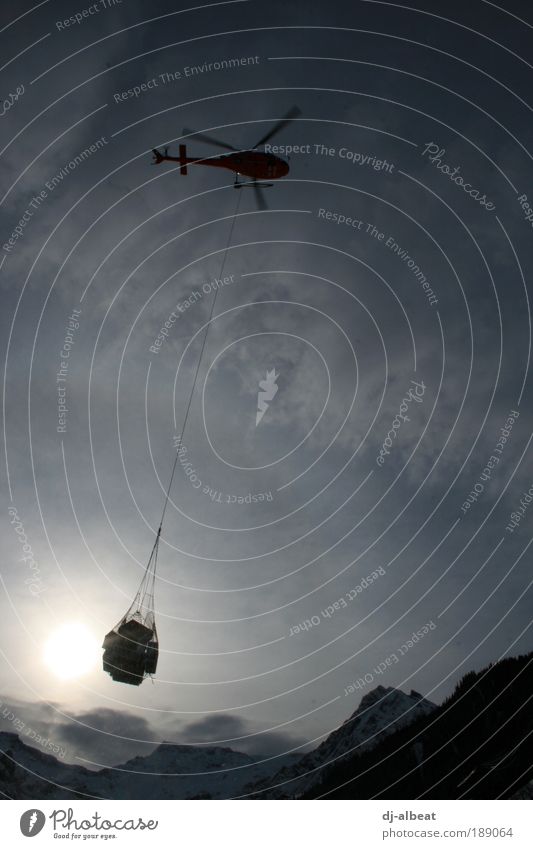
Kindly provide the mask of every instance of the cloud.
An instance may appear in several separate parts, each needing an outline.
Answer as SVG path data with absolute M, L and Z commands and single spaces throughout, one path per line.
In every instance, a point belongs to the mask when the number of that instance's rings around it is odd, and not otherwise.
M 56 728 L 56 733 L 68 749 L 72 759 L 85 759 L 106 765 L 118 764 L 135 756 L 149 754 L 161 740 L 160 733 L 144 718 L 131 713 L 105 708 L 97 708 L 90 711 L 73 715 L 72 720 L 60 723 Z
M 272 755 L 283 754 L 306 743 L 304 739 L 276 731 L 260 731 L 255 724 L 241 717 L 229 713 L 205 717 L 187 724 L 180 732 L 180 742 L 192 745 L 209 745 L 226 746 L 251 755 Z
M 149 754 L 161 740 L 161 734 L 145 719 L 128 712 L 104 708 L 96 708 L 89 711 L 68 715 L 61 705 L 18 700 L 0 697 L 0 731 L 17 733 L 23 743 L 50 753 L 57 752 L 56 747 L 60 747 L 59 756 L 69 763 L 87 761 L 108 766 L 119 764 L 135 756 Z M 36 735 L 47 742 L 41 743 Z M 84 763 L 88 768 L 92 763 Z
M 218 746 L 227 747 L 251 755 L 274 755 L 283 754 L 304 744 L 304 738 L 277 731 L 261 731 L 256 724 L 245 718 L 230 713 L 207 716 L 176 728 L 175 724 L 164 729 L 133 713 L 102 707 L 67 715 L 61 705 L 18 700 L 0 697 L 0 732 L 18 733 L 22 742 L 48 753 L 57 752 L 52 746 L 61 748 L 60 757 L 69 763 L 80 763 L 89 768 L 120 765 L 134 757 L 149 755 L 163 740 L 181 745 Z M 39 744 L 36 734 L 49 744 Z

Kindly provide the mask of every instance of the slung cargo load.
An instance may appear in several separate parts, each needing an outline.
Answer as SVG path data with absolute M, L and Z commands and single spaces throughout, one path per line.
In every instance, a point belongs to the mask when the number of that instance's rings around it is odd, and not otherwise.
M 154 588 L 160 530 L 159 531 L 141 583 L 132 604 L 120 622 L 105 636 L 103 644 L 103 668 L 114 681 L 139 686 L 146 676 L 156 674 L 159 644 L 155 622 L 154 597 Z

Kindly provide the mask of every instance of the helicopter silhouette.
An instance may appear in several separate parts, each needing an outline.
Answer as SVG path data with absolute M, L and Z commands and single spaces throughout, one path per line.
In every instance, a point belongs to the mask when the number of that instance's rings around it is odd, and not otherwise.
M 287 161 L 271 153 L 257 150 L 257 148 L 267 143 L 301 113 L 298 107 L 294 107 L 279 121 L 250 149 L 240 150 L 227 143 L 202 133 L 196 133 L 186 128 L 183 129 L 183 134 L 231 152 L 225 154 L 206 158 L 188 156 L 186 144 L 179 144 L 179 156 L 168 155 L 168 147 L 164 147 L 164 154 L 153 148 L 153 163 L 158 165 L 164 162 L 179 162 L 181 175 L 187 175 L 189 165 L 202 165 L 230 170 L 235 173 L 234 189 L 253 188 L 260 209 L 265 209 L 266 205 L 262 189 L 273 186 L 272 180 L 280 179 L 289 173 L 289 165 Z M 241 182 L 238 177 L 247 177 L 249 181 Z

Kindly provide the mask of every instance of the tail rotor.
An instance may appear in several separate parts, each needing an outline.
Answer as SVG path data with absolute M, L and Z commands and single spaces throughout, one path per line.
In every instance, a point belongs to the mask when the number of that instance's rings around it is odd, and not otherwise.
M 165 161 L 179 161 L 180 169 L 180 173 L 183 175 L 187 175 L 187 163 L 188 165 L 187 153 L 185 144 L 179 144 L 179 157 L 171 157 L 168 153 L 168 147 L 164 147 L 164 153 L 162 153 L 157 149 L 152 149 L 153 157 L 153 164 L 158 165 Z

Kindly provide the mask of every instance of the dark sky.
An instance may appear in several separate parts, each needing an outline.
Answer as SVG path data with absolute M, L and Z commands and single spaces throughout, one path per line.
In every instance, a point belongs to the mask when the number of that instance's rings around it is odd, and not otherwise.
M 531 11 L 526 0 L 455 2 L 257 2 L 253 0 L 207 4 L 105 2 L 2 3 L 1 242 L 4 431 L 0 698 L 21 721 L 64 747 L 66 760 L 113 764 L 161 739 L 195 743 L 218 742 L 251 752 L 282 752 L 295 745 L 311 747 L 352 713 L 363 694 L 379 683 L 417 691 L 440 702 L 464 671 L 530 649 L 531 409 L 529 292 L 532 267 Z M 157 677 L 137 689 L 114 683 L 97 664 L 79 678 L 63 680 L 44 658 L 48 639 L 69 622 L 83 626 L 98 643 L 128 608 L 151 550 L 209 316 L 214 307 L 184 435 L 185 460 L 177 466 L 160 548 L 156 600 L 161 652 Z M 178 149 L 184 126 L 247 150 L 296 104 L 301 113 L 270 143 L 293 148 L 289 175 L 265 190 L 268 209 L 259 209 L 253 191 L 233 191 L 231 171 L 194 166 L 182 177 L 176 164 L 151 166 L 152 147 Z M 256 425 L 259 385 L 273 369 L 278 390 Z M 187 137 L 189 156 L 217 156 L 221 149 Z M 156 352 L 150 350 L 172 312 L 180 314 Z M 213 281 L 225 278 L 213 305 Z

